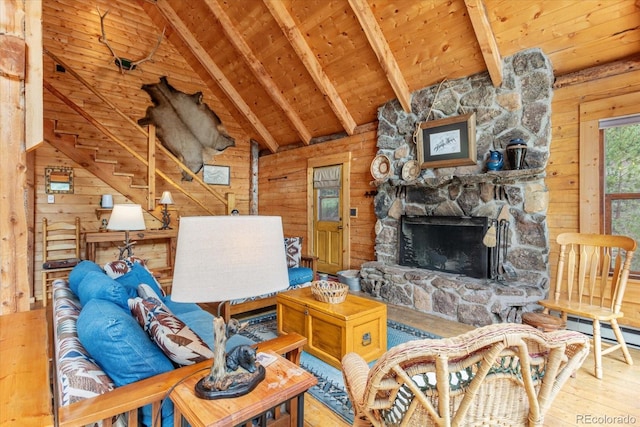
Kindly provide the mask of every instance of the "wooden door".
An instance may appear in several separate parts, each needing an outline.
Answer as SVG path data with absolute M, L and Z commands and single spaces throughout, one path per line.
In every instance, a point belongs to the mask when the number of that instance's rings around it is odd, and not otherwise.
M 334 274 L 343 269 L 343 228 L 341 187 L 339 183 L 338 187 L 314 188 L 314 202 L 313 206 L 314 214 L 313 228 L 314 238 L 314 253 L 318 258 L 318 271 L 326 273 Z

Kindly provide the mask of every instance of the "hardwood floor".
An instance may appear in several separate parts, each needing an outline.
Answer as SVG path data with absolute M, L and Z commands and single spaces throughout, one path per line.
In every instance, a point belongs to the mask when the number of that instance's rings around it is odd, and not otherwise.
M 640 350 L 631 349 L 631 353 L 636 365 L 628 366 L 619 351 L 603 357 L 604 377 L 601 381 L 596 379 L 593 373 L 593 358 L 591 353 L 574 378 L 569 379 L 555 400 L 545 419 L 544 426 L 625 425 L 640 425 L 640 399 L 637 394 L 640 389 Z M 441 336 L 450 336 L 460 334 L 472 328 L 470 326 L 446 320 L 404 308 L 388 305 L 388 318 L 430 331 Z M 349 426 L 343 420 L 307 393 L 305 397 L 305 419 L 304 423 L 305 427 Z M 613 417 L 627 417 L 627 419 L 617 419 Z

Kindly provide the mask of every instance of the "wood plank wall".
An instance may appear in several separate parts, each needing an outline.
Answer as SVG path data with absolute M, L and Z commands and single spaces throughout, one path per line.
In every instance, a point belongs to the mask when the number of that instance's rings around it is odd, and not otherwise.
M 236 140 L 236 146 L 205 162 L 230 166 L 231 181 L 229 186 L 212 186 L 222 195 L 230 192 L 234 194 L 236 207 L 243 213 L 249 212 L 250 156 L 250 141 L 244 130 L 233 118 L 224 106 L 207 88 L 200 77 L 166 39 L 161 44 L 152 61 L 141 64 L 138 70 L 123 74 L 117 69 L 107 47 L 96 42 L 101 33 L 97 6 L 102 13 L 111 10 L 105 22 L 110 43 L 122 57 L 137 59 L 146 56 L 157 40 L 158 31 L 145 12 L 134 2 L 123 0 L 84 2 L 62 0 L 66 7 L 59 7 L 59 3 L 43 2 L 43 18 L 44 48 L 51 51 L 135 121 L 144 116 L 146 108 L 151 105 L 149 97 L 140 87 L 145 83 L 155 83 L 165 74 L 170 83 L 178 89 L 187 93 L 204 91 L 204 100 L 220 117 L 229 132 Z M 32 294 L 41 299 L 40 275 L 42 260 L 42 217 L 54 222 L 80 216 L 83 231 L 97 231 L 101 225 L 94 209 L 99 208 L 101 194 L 113 194 L 115 204 L 132 202 L 45 142 L 42 146 L 35 150 L 35 226 L 34 281 Z M 91 114 L 119 138 L 128 142 L 141 156 L 146 157 L 147 145 L 146 138 L 119 116 L 67 72 L 56 71 L 56 65 L 49 56 L 44 55 L 44 78 L 60 91 Z M 116 170 L 135 174 L 133 184 L 145 184 L 146 169 L 133 162 L 131 156 L 104 136 L 57 98 L 44 90 L 44 120 L 56 120 L 58 128 L 78 135 L 79 144 L 100 147 L 98 157 L 117 161 Z M 75 168 L 75 190 L 73 194 L 55 194 L 55 204 L 49 204 L 44 189 L 44 170 L 45 166 L 65 166 Z M 156 202 L 164 190 L 170 190 L 176 203 L 175 207 L 182 216 L 208 214 L 204 210 L 159 178 L 156 181 Z M 182 183 L 195 197 L 216 214 L 225 214 L 225 208 L 222 203 L 195 183 Z M 161 244 L 138 245 L 135 253 L 149 260 L 151 266 L 164 266 L 165 246 Z M 161 154 L 157 153 L 156 166 L 177 182 L 181 183 L 181 174 L 178 168 Z M 103 263 L 114 259 L 118 253 L 115 245 L 107 245 L 98 251 L 98 262 Z M 145 215 L 147 228 L 159 228 L 161 224 L 150 215 Z
M 377 152 L 375 131 L 370 131 L 361 134 L 332 141 L 261 157 L 259 161 L 258 183 L 259 201 L 259 213 L 265 215 L 280 215 L 283 219 L 284 232 L 286 236 L 307 236 L 307 161 L 312 158 L 351 151 L 351 182 L 349 206 L 358 210 L 357 216 L 350 219 L 350 230 L 351 254 L 350 265 L 343 268 L 358 269 L 362 263 L 374 259 L 374 250 L 375 236 L 374 227 L 376 219 L 373 207 L 373 198 L 365 197 L 365 193 L 376 189 L 369 184 L 373 179 L 370 173 L 370 164 Z M 305 238 L 303 245 L 303 253 L 312 253 Z
M 550 203 L 547 218 L 551 243 L 550 261 L 552 277 L 555 277 L 555 263 L 557 262 L 558 248 L 555 242 L 557 235 L 563 232 L 576 232 L 580 230 L 579 223 L 580 200 L 579 195 L 580 174 L 579 155 L 579 109 L 580 103 L 608 98 L 614 96 L 640 91 L 640 70 L 584 83 L 576 84 L 555 90 L 552 105 L 552 143 L 546 181 L 550 196 Z M 622 310 L 626 315 L 620 323 L 640 327 L 640 281 L 632 279 L 626 293 Z M 598 173 L 595 169 L 592 173 Z

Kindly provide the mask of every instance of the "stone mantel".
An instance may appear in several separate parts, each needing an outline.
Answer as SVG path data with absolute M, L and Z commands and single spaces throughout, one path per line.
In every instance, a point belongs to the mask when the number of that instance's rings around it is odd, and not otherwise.
M 392 178 L 388 180 L 388 184 L 394 187 L 414 187 L 437 188 L 443 187 L 457 182 L 462 185 L 486 183 L 496 185 L 505 185 L 523 182 L 529 182 L 543 179 L 546 175 L 544 168 L 533 168 L 531 169 L 511 170 L 489 171 L 477 174 L 459 175 L 450 175 L 432 178 L 420 178 L 412 181 L 408 181 Z M 380 186 L 386 182 L 385 181 L 373 181 L 371 185 Z

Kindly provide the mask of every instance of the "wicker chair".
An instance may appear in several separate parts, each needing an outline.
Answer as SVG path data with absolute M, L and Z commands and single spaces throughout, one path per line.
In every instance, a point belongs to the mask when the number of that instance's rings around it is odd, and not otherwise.
M 509 426 L 542 426 L 544 417 L 559 390 L 574 371 L 582 365 L 589 351 L 589 339 L 579 332 L 563 330 L 545 333 L 527 325 L 515 324 L 496 324 L 479 328 L 454 338 L 410 341 L 390 349 L 370 368 L 356 352 L 345 355 L 342 360 L 344 380 L 355 411 L 354 426 L 486 426 L 490 425 Z

